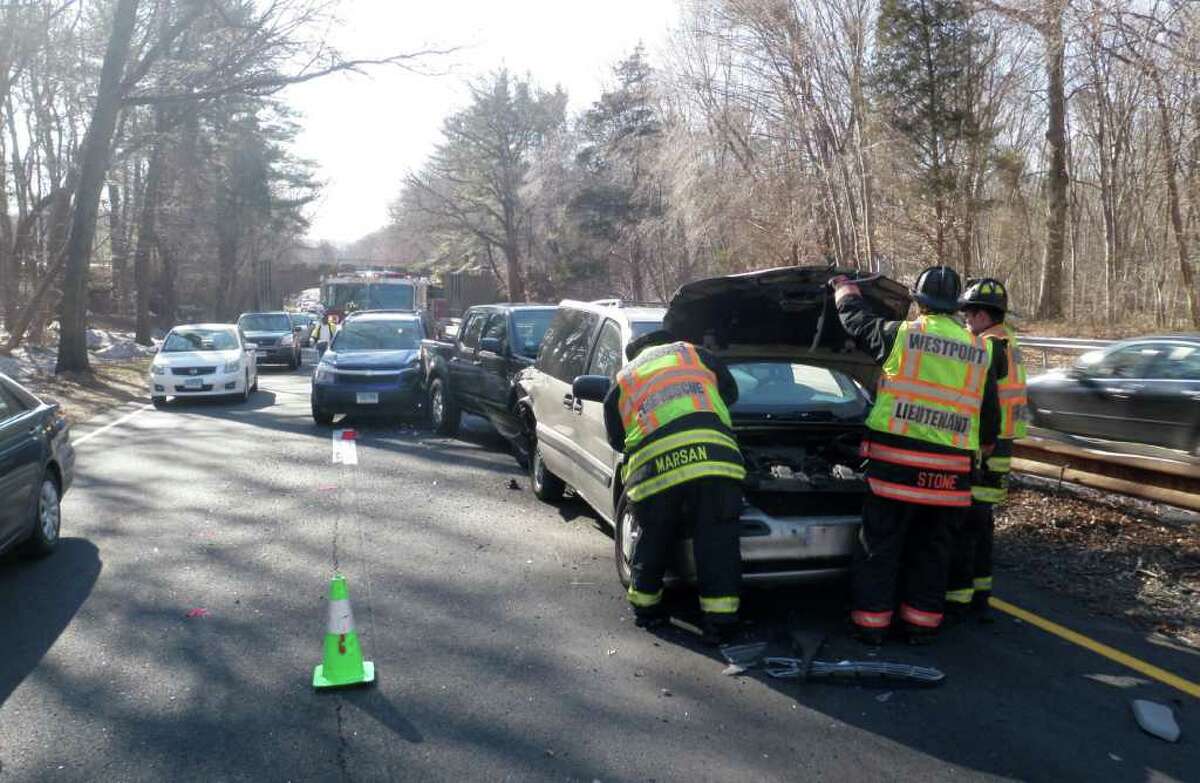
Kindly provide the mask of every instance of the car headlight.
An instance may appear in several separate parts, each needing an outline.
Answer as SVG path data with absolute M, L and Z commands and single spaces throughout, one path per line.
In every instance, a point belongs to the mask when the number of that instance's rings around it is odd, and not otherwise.
M 152 375 L 165 375 L 167 371 L 166 365 L 160 364 L 156 364 L 152 363 L 150 366 L 150 370 Z
M 293 345 L 294 339 L 293 334 L 287 334 L 280 339 L 279 344 L 282 347 L 289 347 Z
M 330 365 L 323 363 L 317 365 L 314 374 L 314 381 L 318 383 L 328 383 L 334 381 L 334 370 Z
M 241 367 L 241 359 L 226 363 L 224 366 L 224 373 L 230 373 L 237 372 Z

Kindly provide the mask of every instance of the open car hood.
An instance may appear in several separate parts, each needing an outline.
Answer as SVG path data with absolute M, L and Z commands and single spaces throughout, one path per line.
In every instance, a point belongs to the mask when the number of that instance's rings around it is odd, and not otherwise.
M 839 322 L 828 281 L 838 275 L 853 272 L 821 266 L 780 268 L 700 280 L 680 287 L 672 297 L 663 326 L 680 339 L 710 348 L 719 355 L 756 357 L 779 356 L 841 370 L 873 389 L 879 369 L 871 357 L 858 350 Z M 883 276 L 858 284 L 864 296 L 878 313 L 893 321 L 905 319 L 912 299 L 904 285 Z

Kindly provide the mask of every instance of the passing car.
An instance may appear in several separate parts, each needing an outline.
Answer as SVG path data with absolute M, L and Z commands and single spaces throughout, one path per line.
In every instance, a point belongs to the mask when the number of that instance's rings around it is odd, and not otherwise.
M 678 337 L 703 346 L 726 362 L 739 387 L 739 400 L 731 409 L 732 422 L 746 465 L 745 504 L 740 517 L 743 577 L 747 582 L 771 584 L 817 580 L 847 573 L 867 489 L 858 452 L 879 368 L 870 357 L 856 349 L 837 319 L 826 283 L 837 270 L 797 267 L 703 280 L 681 287 L 667 309 L 633 308 L 610 303 L 562 302 L 546 336 L 536 364 L 519 379 L 524 393 L 521 404 L 531 438 L 531 485 L 539 499 L 555 501 L 568 485 L 614 529 L 616 567 L 622 583 L 628 585 L 630 557 L 639 532 L 620 483 L 620 455 L 609 446 L 603 420 L 602 393 L 580 376 L 600 377 L 604 391 L 625 364 L 624 348 L 638 335 L 665 326 Z M 910 302 L 904 287 L 881 277 L 861 289 L 880 311 L 895 319 L 904 318 Z M 694 581 L 695 565 L 689 538 L 681 543 L 673 570 L 677 576 Z
M 288 314 L 292 324 L 296 341 L 301 348 L 311 347 L 312 343 L 312 331 L 319 319 L 317 315 L 309 312 L 290 312 Z
M 255 350 L 248 342 L 244 342 L 237 326 L 230 324 L 194 324 L 174 327 L 167 335 L 150 365 L 150 391 L 153 404 L 159 408 L 166 403 L 168 397 L 204 397 L 227 396 L 248 400 L 251 393 L 257 390 L 258 380 Z
M 1200 335 L 1163 335 L 1124 340 L 1101 350 L 1084 354 L 1071 368 L 1049 372 L 1029 379 L 1027 388 L 1032 424 L 1074 435 L 1185 450 L 1200 456 Z
M 237 326 L 246 341 L 255 346 L 257 364 L 282 364 L 293 370 L 301 366 L 302 360 L 301 347 L 299 343 L 299 327 L 294 326 L 288 312 L 277 312 L 245 313 L 238 318 Z
M 338 413 L 375 413 L 401 417 L 422 415 L 424 410 L 424 393 L 420 369 L 420 344 L 426 332 L 419 314 L 364 312 L 347 316 L 313 371 L 311 393 L 311 413 L 316 424 L 328 425 Z
M 70 441 L 69 426 L 56 403 L 43 401 L 4 374 L 0 374 L 0 553 L 19 546 L 24 553 L 33 556 L 44 556 L 53 551 L 59 539 L 61 527 L 60 500 L 73 481 L 75 453 Z
M 425 339 L 421 345 L 421 368 L 427 391 L 431 423 L 439 434 L 452 435 L 457 431 L 462 412 L 467 412 L 486 417 L 501 434 L 521 447 L 521 425 L 515 411 L 517 392 L 514 381 L 518 374 L 534 363 L 546 330 L 556 311 L 555 306 L 528 304 L 493 304 L 470 307 L 463 316 L 464 327 L 450 340 Z

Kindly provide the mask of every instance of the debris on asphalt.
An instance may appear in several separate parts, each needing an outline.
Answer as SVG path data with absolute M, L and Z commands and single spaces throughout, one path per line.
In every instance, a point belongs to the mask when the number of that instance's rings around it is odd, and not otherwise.
M 521 487 L 518 482 L 514 479 L 510 479 L 508 483 L 508 489 L 513 490 L 521 490 Z
M 1178 742 L 1181 732 L 1170 707 L 1163 704 L 1142 699 L 1132 701 L 1131 706 L 1137 723 L 1145 732 L 1169 742 Z
M 728 676 L 736 676 L 744 673 L 749 670 L 746 667 L 735 664 L 729 664 L 722 670 L 722 674 Z
M 673 692 L 666 688 L 662 688 L 660 691 L 660 695 L 664 697 L 673 697 Z
M 753 667 L 759 663 L 765 653 L 768 646 L 766 642 L 751 642 L 751 643 L 732 645 L 723 645 L 718 649 L 729 664 L 740 667 L 744 670 Z
M 209 609 L 198 607 L 189 610 L 185 615 L 186 618 L 201 618 L 210 616 Z
M 1004 570 L 1016 571 L 1045 588 L 1074 597 L 1097 612 L 1127 618 L 1142 626 L 1197 646 L 1200 641 L 1200 524 L 1182 523 L 1153 503 L 1130 507 L 1095 491 L 1085 495 L 1023 482 L 1011 491 L 1008 503 L 996 509 L 996 560 L 1001 567 L 1000 581 Z
M 607 651 L 607 655 L 610 656 L 614 655 L 618 652 L 617 651 L 614 647 L 614 649 L 608 649 Z

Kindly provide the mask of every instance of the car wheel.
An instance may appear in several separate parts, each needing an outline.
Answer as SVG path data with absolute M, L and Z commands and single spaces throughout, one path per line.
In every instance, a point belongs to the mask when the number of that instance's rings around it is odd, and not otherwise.
M 32 537 L 24 546 L 24 554 L 35 557 L 42 557 L 51 553 L 55 548 L 59 539 L 61 522 L 60 494 L 57 481 L 52 473 L 48 471 L 43 477 L 34 512 Z
M 457 432 L 460 424 L 461 412 L 446 393 L 445 384 L 443 378 L 435 378 L 431 383 L 429 389 L 429 414 L 431 423 L 435 431 L 440 435 L 451 436 Z
M 530 463 L 531 484 L 536 497 L 545 502 L 556 502 L 562 498 L 565 488 L 565 483 L 545 466 L 540 448 L 535 439 L 533 442 Z
M 254 380 L 250 388 L 251 392 L 257 392 L 259 388 L 259 381 L 258 376 L 256 371 Z
M 313 400 L 311 406 L 312 415 L 313 419 L 316 424 L 326 426 L 332 424 L 334 416 L 333 413 L 321 407 Z
M 165 407 L 168 399 L 164 396 L 153 396 L 151 401 L 154 407 L 160 409 Z
M 618 504 L 616 511 L 616 526 L 614 532 L 614 556 L 617 573 L 621 584 L 624 588 L 628 588 L 631 582 L 631 563 L 634 546 L 640 533 L 640 529 L 637 523 L 632 510 L 632 505 L 623 496 Z
M 248 401 L 252 390 L 250 386 L 249 372 L 247 370 L 244 379 L 243 391 L 240 396 L 240 402 L 244 403 Z

